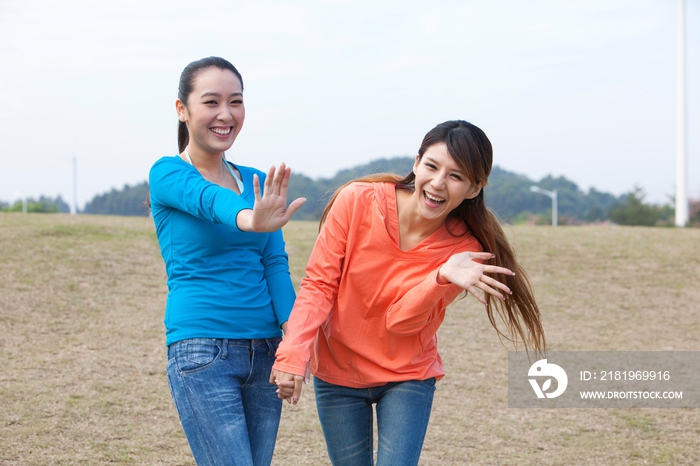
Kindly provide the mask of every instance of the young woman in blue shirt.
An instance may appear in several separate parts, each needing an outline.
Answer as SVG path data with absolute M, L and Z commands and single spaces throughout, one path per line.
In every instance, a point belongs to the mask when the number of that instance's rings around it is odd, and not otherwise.
M 152 167 L 149 176 L 150 202 L 157 235 L 167 274 L 168 295 L 164 318 L 168 359 L 167 371 L 172 396 L 196 462 L 200 465 L 270 465 L 281 411 L 276 387 L 267 381 L 295 298 L 281 228 L 305 199 L 297 199 L 288 206 L 286 196 L 291 171 L 282 164 L 277 171 L 273 166 L 267 173 L 229 162 L 224 154 L 232 145 L 244 122 L 243 82 L 240 74 L 232 64 L 222 58 L 209 57 L 191 63 L 182 71 L 176 108 L 179 120 L 178 141 L 180 154 L 161 158 Z

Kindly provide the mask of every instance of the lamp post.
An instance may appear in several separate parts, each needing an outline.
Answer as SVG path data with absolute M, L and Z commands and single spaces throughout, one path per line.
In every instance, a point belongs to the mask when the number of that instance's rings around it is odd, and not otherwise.
M 676 186 L 675 209 L 675 225 L 679 227 L 683 227 L 687 224 L 689 215 L 689 208 L 686 187 L 687 182 L 686 167 L 687 160 L 686 143 L 686 117 L 685 86 L 685 33 L 684 0 L 678 0 L 678 65 L 677 78 L 678 82 L 677 87 L 677 132 L 676 155 Z
M 531 186 L 529 191 L 540 193 L 546 195 L 552 199 L 552 226 L 555 227 L 557 226 L 557 190 L 550 191 L 542 189 L 537 186 Z
M 17 191 L 14 192 L 15 197 L 22 201 L 22 213 L 26 214 L 27 212 L 27 198 L 21 192 Z

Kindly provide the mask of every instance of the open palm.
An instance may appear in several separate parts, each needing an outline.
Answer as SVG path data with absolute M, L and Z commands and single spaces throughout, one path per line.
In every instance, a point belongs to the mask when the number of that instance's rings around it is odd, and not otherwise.
M 487 304 L 485 299 L 478 290 L 491 294 L 502 300 L 505 298 L 499 290 L 511 295 L 511 291 L 506 285 L 484 273 L 497 273 L 509 275 L 514 275 L 514 272 L 506 268 L 497 266 L 483 264 L 475 261 L 475 259 L 485 261 L 494 258 L 493 254 L 485 252 L 478 253 L 466 252 L 453 255 L 441 267 L 438 273 L 438 278 L 444 280 L 448 281 L 463 288 L 468 292 L 476 297 L 482 304 Z
M 259 178 L 254 174 L 253 183 L 255 198 L 251 221 L 252 231 L 261 232 L 272 232 L 280 229 L 290 220 L 295 211 L 305 203 L 306 198 L 298 198 L 287 207 L 287 194 L 291 173 L 291 169 L 282 163 L 277 171 L 273 165 L 268 171 L 264 186 L 263 195 L 261 195 Z

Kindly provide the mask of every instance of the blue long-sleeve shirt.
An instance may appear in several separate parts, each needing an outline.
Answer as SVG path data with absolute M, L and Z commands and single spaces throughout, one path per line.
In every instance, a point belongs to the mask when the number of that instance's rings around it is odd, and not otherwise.
M 296 297 L 290 278 L 288 260 L 281 230 L 271 233 L 242 232 L 236 225 L 236 216 L 241 210 L 252 208 L 254 202 L 253 173 L 257 173 L 263 190 L 265 174 L 252 168 L 237 165 L 245 187 L 241 195 L 206 181 L 195 168 L 177 156 L 160 158 L 152 167 L 149 174 L 150 202 L 157 235 L 167 274 L 168 295 L 165 313 L 166 346 L 184 339 L 195 338 L 260 339 L 281 336 L 280 325 L 287 321 Z

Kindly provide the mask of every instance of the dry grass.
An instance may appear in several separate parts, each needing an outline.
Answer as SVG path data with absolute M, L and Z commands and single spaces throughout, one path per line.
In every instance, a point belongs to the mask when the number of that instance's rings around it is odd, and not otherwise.
M 169 395 L 166 376 L 162 317 L 166 294 L 165 275 L 150 219 L 138 218 L 1 213 L 0 218 L 0 349 L 4 363 L 0 375 L 0 465 L 79 465 L 83 464 L 186 465 L 194 464 Z M 421 464 L 430 465 L 586 465 L 699 464 L 700 411 L 692 409 L 590 409 L 528 410 L 507 408 L 507 352 L 489 325 L 480 304 L 469 297 L 452 305 L 439 335 L 447 373 L 438 388 Z M 700 230 L 597 227 L 518 227 L 509 229 L 513 242 L 535 286 L 551 350 L 700 350 Z M 275 465 L 328 465 L 310 388 L 296 407 L 285 405 L 275 458 Z M 293 274 L 297 286 L 315 236 L 315 223 L 294 222 L 285 229 Z

